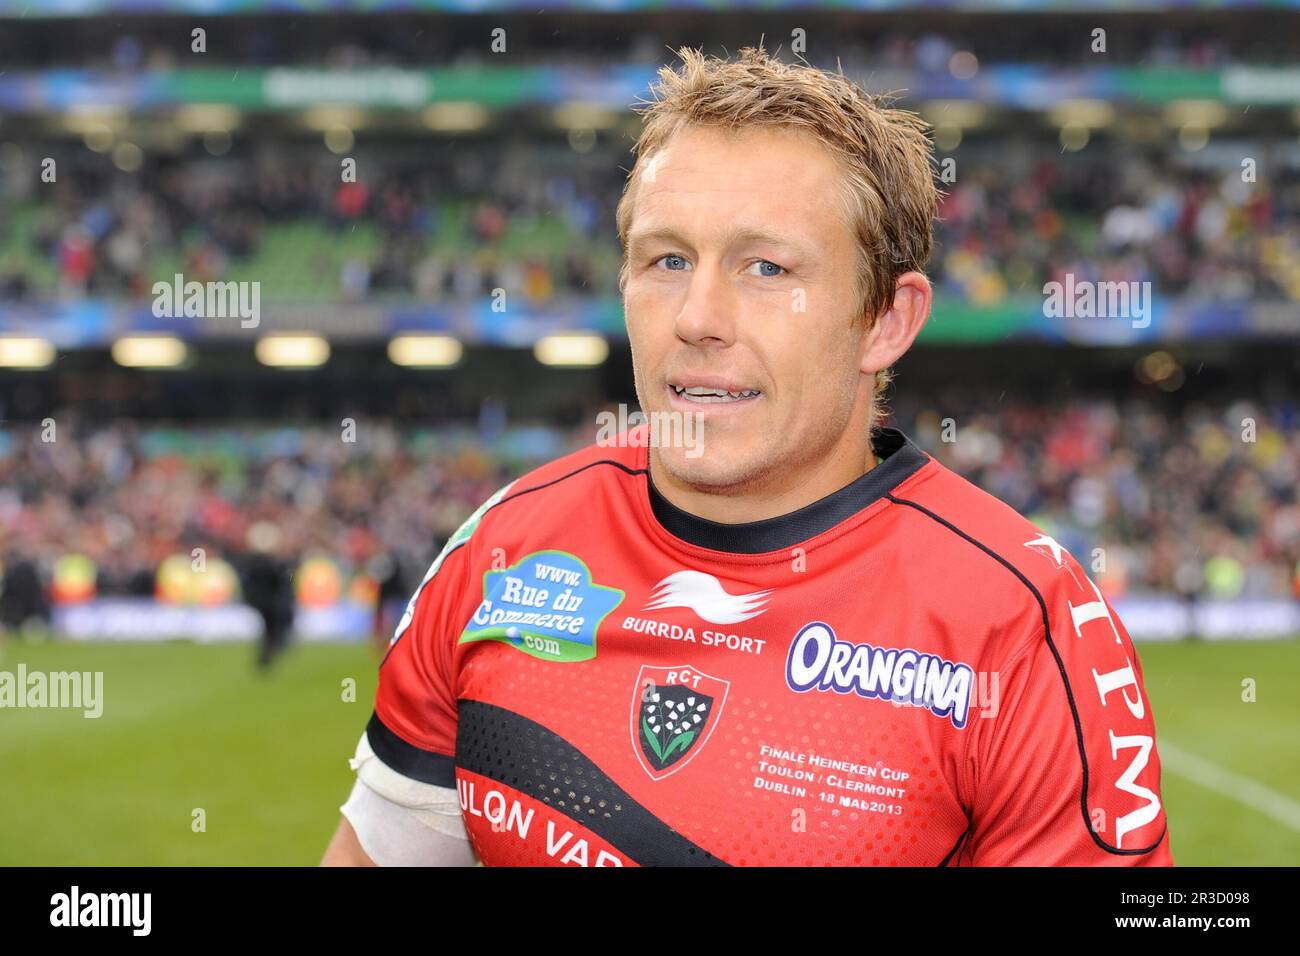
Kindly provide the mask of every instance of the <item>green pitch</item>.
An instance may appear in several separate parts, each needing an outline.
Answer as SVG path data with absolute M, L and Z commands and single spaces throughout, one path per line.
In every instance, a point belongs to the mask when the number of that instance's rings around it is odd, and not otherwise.
M 372 710 L 377 656 L 364 645 L 313 645 L 291 648 L 266 678 L 254 672 L 252 645 L 161 644 L 9 644 L 0 655 L 0 668 L 14 673 L 20 660 L 31 670 L 103 671 L 103 715 L 87 720 L 80 711 L 0 709 L 0 864 L 151 865 L 316 864 L 333 832 L 353 778 L 347 762 Z M 356 682 L 355 702 L 345 701 L 345 679 Z M 195 832 L 196 810 L 203 810 L 204 831 Z
M 315 645 L 294 647 L 267 678 L 253 672 L 251 646 L 175 644 L 9 644 L 0 649 L 0 670 L 103 671 L 103 716 L 93 720 L 71 710 L 0 709 L 0 865 L 65 865 L 316 864 L 333 830 L 353 777 L 346 763 L 372 710 L 376 655 L 368 646 Z M 1300 864 L 1300 754 L 1296 742 L 1300 719 L 1300 642 L 1284 642 L 1139 646 L 1164 761 L 1163 788 L 1178 865 Z M 1255 681 L 1255 702 L 1243 701 L 1243 680 Z M 347 680 L 355 681 L 355 700 L 348 700 Z

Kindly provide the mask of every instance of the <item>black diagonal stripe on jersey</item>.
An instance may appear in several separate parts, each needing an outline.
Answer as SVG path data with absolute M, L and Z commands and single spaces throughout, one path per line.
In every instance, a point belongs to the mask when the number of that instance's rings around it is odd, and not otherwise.
M 366 728 L 367 738 L 371 748 L 382 763 L 406 777 L 437 786 L 449 788 L 455 787 L 454 762 L 450 756 L 424 750 L 403 740 L 382 722 L 376 712 L 372 716 Z
M 515 789 L 574 819 L 642 866 L 725 866 L 729 865 L 684 837 L 636 801 L 575 746 L 539 724 L 505 708 L 474 700 L 459 700 L 456 765 Z

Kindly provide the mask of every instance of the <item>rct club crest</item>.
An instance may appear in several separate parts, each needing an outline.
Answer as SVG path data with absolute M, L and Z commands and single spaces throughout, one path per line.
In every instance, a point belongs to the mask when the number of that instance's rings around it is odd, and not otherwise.
M 655 667 L 643 665 L 638 676 L 631 708 L 631 730 L 635 752 L 640 763 L 652 779 L 661 779 L 679 770 L 701 750 L 720 718 L 730 682 L 703 673 L 687 666 Z

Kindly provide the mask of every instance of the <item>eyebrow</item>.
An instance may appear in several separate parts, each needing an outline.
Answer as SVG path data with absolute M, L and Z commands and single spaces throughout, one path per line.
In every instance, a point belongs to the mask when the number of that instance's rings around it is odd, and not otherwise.
M 734 227 L 723 235 L 724 246 L 742 242 L 758 242 L 781 246 L 799 254 L 812 255 L 815 249 L 808 243 L 802 240 L 761 228 L 747 227 Z M 664 241 L 686 246 L 691 244 L 678 230 L 668 227 L 637 231 L 633 230 L 628 236 L 628 250 L 634 252 L 643 245 L 657 241 Z

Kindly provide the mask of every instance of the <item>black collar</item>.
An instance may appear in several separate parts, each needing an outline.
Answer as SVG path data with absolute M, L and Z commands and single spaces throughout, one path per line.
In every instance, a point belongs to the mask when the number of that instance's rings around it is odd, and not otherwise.
M 672 504 L 656 489 L 647 469 L 647 481 L 653 513 L 663 527 L 679 539 L 708 549 L 733 553 L 756 554 L 790 548 L 827 530 L 865 508 L 892 490 L 922 467 L 929 457 L 898 429 L 885 427 L 874 431 L 872 441 L 873 450 L 883 461 L 844 488 L 793 512 L 764 520 L 735 524 L 720 523 L 693 515 Z

